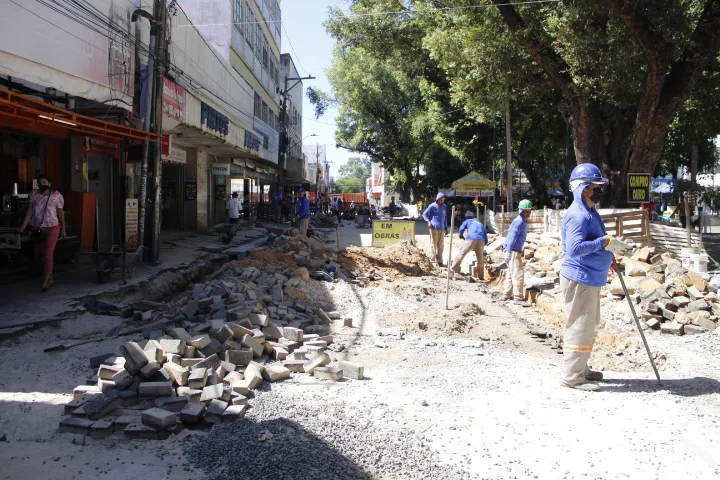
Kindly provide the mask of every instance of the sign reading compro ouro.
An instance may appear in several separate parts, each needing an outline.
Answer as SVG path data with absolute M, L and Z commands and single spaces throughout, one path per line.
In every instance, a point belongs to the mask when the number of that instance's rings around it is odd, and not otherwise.
M 646 203 L 650 202 L 651 178 L 651 174 L 645 173 L 628 173 L 628 203 Z
M 414 241 L 415 237 L 415 221 L 374 221 L 372 225 L 372 247 L 382 247 L 400 243 L 404 241 Z
M 231 164 L 227 163 L 227 164 L 223 163 L 225 164 L 212 164 L 212 174 L 219 175 L 229 176 L 231 173 Z

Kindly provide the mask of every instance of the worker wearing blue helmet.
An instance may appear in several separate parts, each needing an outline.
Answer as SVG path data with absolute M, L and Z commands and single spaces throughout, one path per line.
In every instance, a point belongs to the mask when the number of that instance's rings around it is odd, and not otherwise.
M 589 382 L 602 380 L 604 374 L 589 369 L 588 363 L 600 324 L 600 288 L 606 284 L 614 252 L 623 251 L 628 245 L 608 235 L 596 207 L 603 198 L 603 187 L 608 181 L 594 164 L 585 163 L 577 166 L 571 173 L 570 184 L 575 198 L 562 222 L 561 236 L 564 255 L 560 279 L 560 285 L 564 296 L 566 320 L 563 349 L 564 357 L 561 382 L 563 386 L 588 391 L 598 391 L 599 385 Z

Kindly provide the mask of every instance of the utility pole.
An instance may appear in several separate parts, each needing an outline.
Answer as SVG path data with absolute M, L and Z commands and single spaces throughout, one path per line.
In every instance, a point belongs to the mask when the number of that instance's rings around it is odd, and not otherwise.
M 508 212 L 513 211 L 513 194 L 512 189 L 513 185 L 512 172 L 513 174 L 512 163 L 512 146 L 511 127 L 510 104 L 508 99 L 506 106 L 506 117 L 505 121 L 506 125 L 506 166 L 508 179 L 506 189 L 507 187 L 507 208 Z
M 157 11 L 158 26 L 159 33 L 156 44 L 157 73 L 155 77 L 155 109 L 154 113 L 155 123 L 155 129 L 156 133 L 162 133 L 163 99 L 165 64 L 168 32 L 167 27 L 167 0 L 156 0 L 155 4 Z M 154 186 L 153 225 L 152 230 L 153 234 L 151 248 L 151 260 L 154 264 L 159 262 L 159 238 L 161 226 L 161 197 L 162 163 L 162 144 L 155 143 L 154 148 L 153 173 Z
M 153 108 L 155 104 L 155 64 L 158 26 L 156 21 L 158 10 L 158 2 L 155 2 L 153 15 L 141 9 L 137 9 L 133 13 L 131 18 L 134 23 L 139 16 L 146 18 L 150 21 L 150 31 L 149 52 L 147 70 L 147 79 L 145 101 L 144 131 L 153 132 L 152 123 L 154 116 Z M 148 162 L 150 143 L 147 138 L 143 145 L 143 151 L 141 173 L 141 180 L 139 204 L 139 221 L 138 244 L 143 252 L 143 258 L 147 261 L 145 245 L 145 235 L 147 199 Z
M 284 193 L 284 174 L 288 143 L 287 136 L 287 98 L 290 91 L 304 80 L 311 80 L 316 78 L 308 75 L 308 77 L 285 77 L 284 82 L 284 89 L 282 93 L 283 98 L 281 103 L 280 122 L 280 133 L 278 155 L 277 190 Z M 288 88 L 288 81 L 296 81 L 293 85 Z

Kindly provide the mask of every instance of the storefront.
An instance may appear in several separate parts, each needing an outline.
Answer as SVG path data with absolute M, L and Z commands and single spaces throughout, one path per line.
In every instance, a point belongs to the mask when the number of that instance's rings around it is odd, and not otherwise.
M 106 108 L 104 118 L 100 119 L 77 113 L 0 87 L 0 190 L 3 196 L 3 206 L 0 218 L 0 250 L 3 264 L 24 265 L 34 262 L 27 235 L 17 235 L 15 231 L 24 217 L 29 193 L 35 188 L 37 174 L 44 173 L 51 177 L 53 189 L 57 189 L 64 197 L 68 240 L 57 244 L 56 259 L 62 257 L 64 249 L 75 250 L 109 250 L 112 246 L 121 244 L 125 228 L 124 187 L 125 160 L 128 143 L 148 139 L 159 142 L 160 136 L 108 121 L 112 118 L 122 122 L 125 114 L 112 112 Z

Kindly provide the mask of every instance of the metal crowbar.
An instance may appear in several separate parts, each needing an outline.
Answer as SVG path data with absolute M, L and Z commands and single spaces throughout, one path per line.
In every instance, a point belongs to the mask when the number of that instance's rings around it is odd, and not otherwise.
M 661 384 L 660 377 L 648 344 L 631 299 L 616 259 L 613 254 L 613 263 L 627 300 L 635 322 L 643 342 L 656 377 L 658 381 L 658 384 Z

